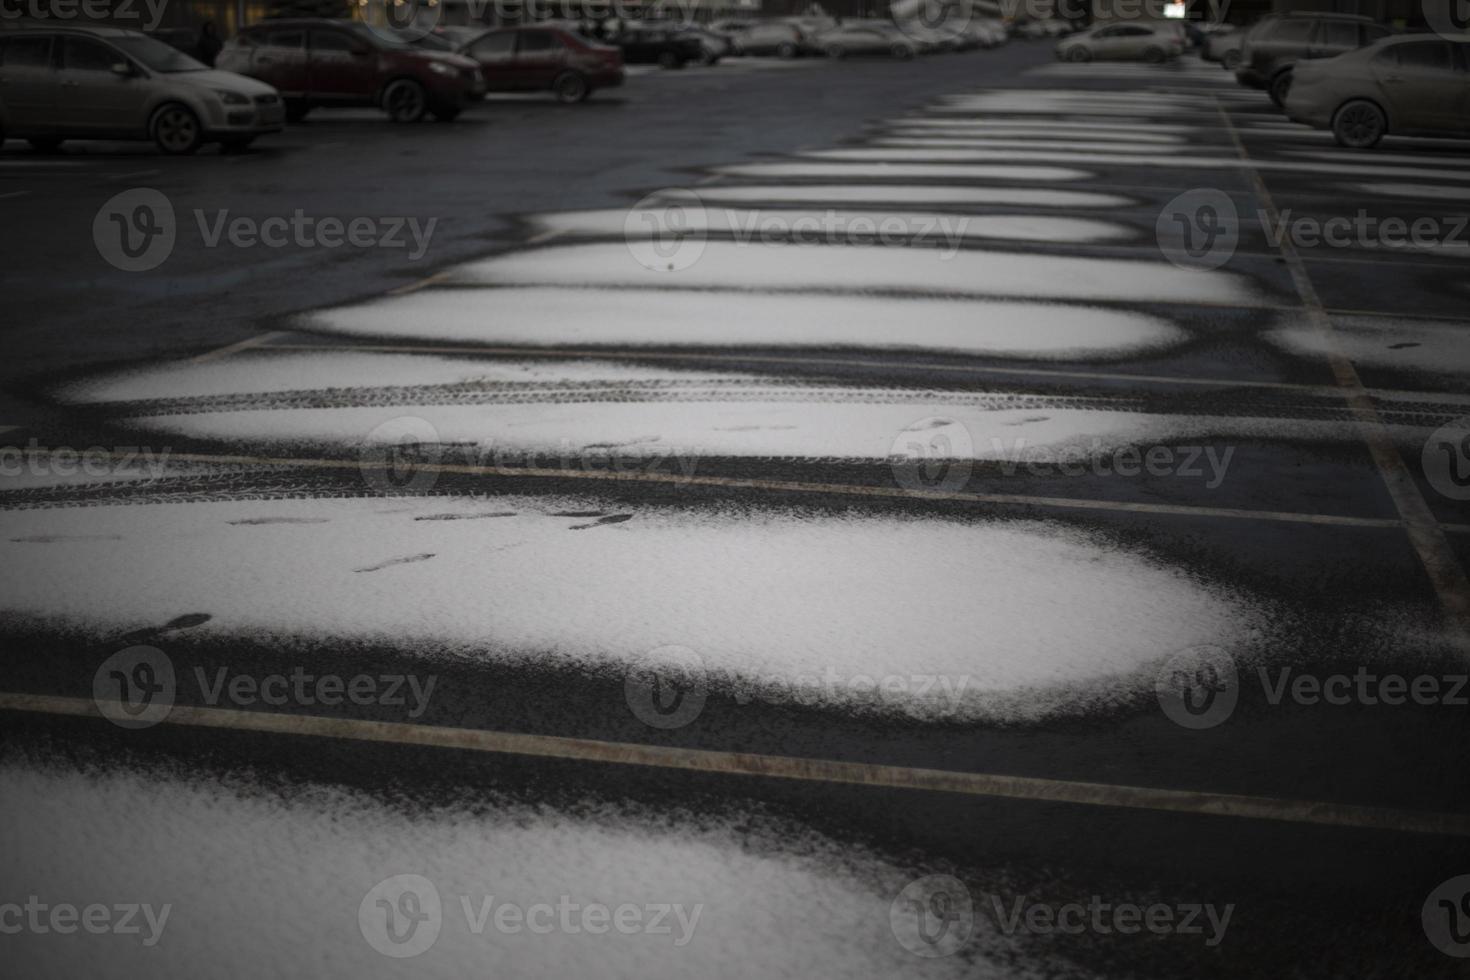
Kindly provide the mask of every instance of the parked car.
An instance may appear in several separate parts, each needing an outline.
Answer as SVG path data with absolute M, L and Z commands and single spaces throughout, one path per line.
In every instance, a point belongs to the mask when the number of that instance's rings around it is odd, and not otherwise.
M 1247 35 L 1242 44 L 1240 64 L 1235 73 L 1238 81 L 1248 87 L 1265 89 L 1274 103 L 1281 106 L 1292 81 L 1294 68 L 1300 61 L 1332 57 L 1367 45 L 1388 36 L 1389 30 L 1363 15 L 1315 13 L 1292 13 L 1264 18 Z
M 1470 41 L 1452 41 L 1431 35 L 1410 35 L 1391 38 L 1337 57 L 1299 63 L 1284 103 L 1288 118 L 1321 129 L 1330 129 L 1341 146 L 1352 148 L 1371 148 L 1387 135 L 1470 137 Z
M 666 69 L 684 68 L 689 62 L 702 62 L 704 58 L 703 46 L 697 37 L 682 34 L 666 28 L 639 26 L 625 29 L 611 38 L 608 42 L 620 48 L 623 59 L 627 64 L 657 64 Z
M 885 27 L 867 22 L 846 24 L 820 34 L 814 39 L 814 43 L 829 57 L 838 59 L 853 55 L 886 55 L 901 59 L 911 59 L 919 53 L 919 45 L 890 25 Z
M 1098 26 L 1066 38 L 1057 44 L 1056 56 L 1064 61 L 1087 62 L 1095 60 L 1140 60 L 1151 63 L 1161 63 L 1182 53 L 1184 45 L 1180 36 L 1171 27 L 1132 22 L 1124 22 Z
M 280 95 L 269 85 L 226 70 L 211 69 L 163 42 L 134 31 L 104 27 L 47 27 L 9 29 L 0 35 L 0 141 L 7 137 L 25 138 L 39 151 L 54 151 L 66 139 L 151 139 L 164 154 L 187 154 L 212 141 L 228 149 L 242 149 L 258 136 L 283 129 L 284 114 Z
M 715 21 L 710 28 L 729 37 L 734 55 L 773 56 L 792 59 L 802 53 L 805 39 L 800 28 L 788 22 L 764 20 L 758 21 L 727 21 Z
M 618 47 L 597 42 L 577 32 L 561 28 L 538 25 L 529 27 L 497 29 L 480 33 L 462 46 L 459 51 L 477 63 L 487 91 L 550 91 L 559 102 L 569 104 L 584 101 L 594 90 L 622 85 L 625 75 L 622 52 Z
M 1242 46 L 1246 32 L 1239 30 L 1217 31 L 1207 36 L 1200 49 L 1201 58 L 1206 61 L 1218 63 L 1227 70 L 1233 71 L 1240 66 Z
M 717 64 L 720 59 L 733 54 L 734 49 L 731 37 L 720 32 L 690 25 L 671 27 L 677 36 L 696 40 L 700 47 L 699 63 L 707 66 Z
M 429 112 L 442 122 L 454 119 L 469 101 L 480 98 L 486 89 L 477 63 L 453 52 L 427 50 L 384 30 L 372 30 L 360 22 L 317 18 L 267 20 L 247 28 L 226 44 L 217 61 L 220 66 L 271 83 L 284 97 L 288 121 L 301 121 L 313 107 L 373 106 L 382 108 L 396 122 L 416 122 Z

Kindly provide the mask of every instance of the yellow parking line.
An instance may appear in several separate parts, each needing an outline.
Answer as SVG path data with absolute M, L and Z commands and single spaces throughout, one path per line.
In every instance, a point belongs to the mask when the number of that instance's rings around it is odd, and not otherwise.
M 912 767 L 823 759 L 700 749 L 406 723 L 175 705 L 161 724 L 195 728 L 335 739 L 673 770 L 1012 799 L 1375 830 L 1470 837 L 1470 815 L 1255 796 Z M 72 717 L 103 718 L 93 699 L 0 692 L 0 709 Z

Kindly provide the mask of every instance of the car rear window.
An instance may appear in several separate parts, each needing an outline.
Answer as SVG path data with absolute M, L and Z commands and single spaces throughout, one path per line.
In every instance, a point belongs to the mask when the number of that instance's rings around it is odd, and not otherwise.
M 529 53 L 542 52 L 556 49 L 562 46 L 559 38 L 550 31 L 525 31 L 520 36 L 519 51 Z
M 273 31 L 266 35 L 263 44 L 270 47 L 298 49 L 304 47 L 305 31 L 296 29 L 294 30 L 281 30 Z
M 1267 34 L 1264 39 L 1274 42 L 1305 43 L 1310 39 L 1315 25 L 1311 20 L 1301 19 L 1284 19 L 1276 24 Z
M 1359 24 L 1328 21 L 1322 25 L 1324 30 L 1323 43 L 1328 46 L 1352 48 L 1359 46 Z
M 1452 49 L 1448 43 L 1441 42 L 1426 41 L 1396 45 L 1399 67 L 1449 72 L 1453 67 Z
M 0 65 L 11 68 L 43 68 L 49 64 L 52 40 L 48 35 L 36 37 L 16 37 L 0 39 Z
M 506 31 L 488 34 L 473 43 L 468 50 L 473 57 L 482 59 L 492 57 L 508 56 L 514 48 L 515 42 L 515 32 Z

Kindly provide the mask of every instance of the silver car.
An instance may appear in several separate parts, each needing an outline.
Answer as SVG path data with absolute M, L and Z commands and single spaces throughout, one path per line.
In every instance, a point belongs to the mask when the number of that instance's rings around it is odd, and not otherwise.
M 1470 137 L 1470 43 L 1422 34 L 1390 38 L 1334 58 L 1297 62 L 1284 105 L 1290 119 L 1332 131 L 1340 146 L 1369 149 L 1387 135 Z
M 1138 23 L 1118 23 L 1099 26 L 1066 38 L 1057 44 L 1056 56 L 1065 61 L 1082 62 L 1097 60 L 1139 60 L 1158 64 L 1183 52 L 1183 42 L 1171 25 L 1152 26 Z
M 827 56 L 838 59 L 852 55 L 889 55 L 902 59 L 913 58 L 920 50 L 919 44 L 905 36 L 893 26 L 864 23 L 852 25 L 844 25 L 818 35 L 814 42 Z
M 277 91 L 268 84 L 230 72 L 211 69 L 164 43 L 138 32 L 112 28 L 45 27 L 0 31 L 0 138 L 26 138 L 37 150 L 53 151 L 66 139 L 151 139 L 166 154 L 189 154 L 207 142 L 218 142 L 228 149 L 243 149 L 257 136 L 282 130 L 285 111 Z

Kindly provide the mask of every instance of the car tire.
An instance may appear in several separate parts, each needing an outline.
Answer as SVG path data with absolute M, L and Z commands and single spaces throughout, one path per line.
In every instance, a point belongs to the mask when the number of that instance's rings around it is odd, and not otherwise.
M 305 100 L 285 100 L 285 118 L 288 123 L 295 124 L 302 122 L 310 111 L 311 107 Z
M 26 140 L 36 152 L 49 154 L 54 153 L 59 149 L 63 142 L 62 138 L 52 137 L 34 137 Z
M 1279 107 L 1284 107 L 1284 101 L 1289 91 L 1292 80 L 1292 73 L 1289 69 L 1279 73 L 1271 80 L 1268 90 L 1268 94 L 1273 104 Z
M 1145 50 L 1143 56 L 1144 62 L 1155 65 L 1163 63 L 1166 59 L 1166 54 L 1162 49 L 1151 47 Z
M 554 80 L 552 87 L 552 91 L 556 101 L 562 104 L 575 104 L 585 101 L 591 93 L 591 88 L 584 75 L 574 72 L 565 72 Z
M 776 56 L 782 59 L 788 60 L 796 57 L 798 52 L 796 45 L 788 42 L 778 45 L 775 51 Z
M 660 67 L 666 70 L 676 69 L 682 66 L 679 58 L 674 52 L 666 51 L 660 54 L 658 58 L 658 63 Z
M 255 136 L 246 136 L 244 137 L 232 137 L 221 139 L 220 144 L 221 153 L 231 154 L 245 152 L 254 141 Z
M 381 101 L 382 107 L 392 121 L 399 123 L 414 123 L 420 121 L 428 110 L 427 96 L 423 86 L 413 79 L 400 78 L 390 83 L 384 90 Z
M 1338 144 L 1346 148 L 1359 149 L 1368 149 L 1376 146 L 1387 132 L 1388 126 L 1386 115 L 1378 105 L 1366 99 L 1349 100 L 1338 108 L 1332 117 L 1331 129 Z
M 1069 48 L 1066 54 L 1066 60 L 1071 62 L 1080 63 L 1090 62 L 1092 59 L 1092 52 L 1084 46 L 1079 44 Z
M 1221 59 L 1222 66 L 1227 70 L 1234 71 L 1240 66 L 1241 60 L 1241 54 L 1239 50 L 1230 50 L 1225 53 Z
M 203 129 L 196 114 L 186 106 L 179 103 L 168 103 L 158 109 L 153 115 L 149 128 L 149 133 L 160 151 L 169 155 L 188 155 L 197 151 L 204 141 Z

